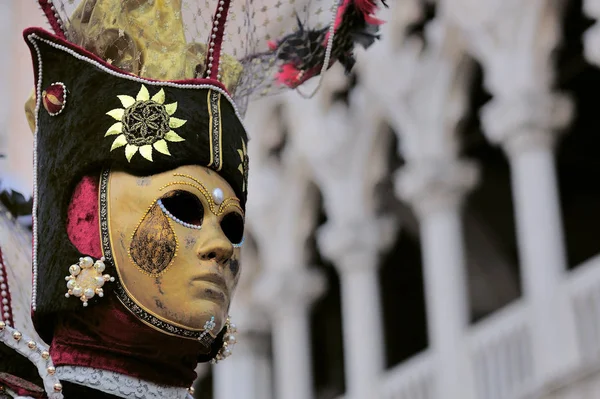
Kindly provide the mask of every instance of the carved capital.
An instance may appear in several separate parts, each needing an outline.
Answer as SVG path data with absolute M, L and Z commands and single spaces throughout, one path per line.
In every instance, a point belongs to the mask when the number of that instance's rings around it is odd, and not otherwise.
M 386 48 L 386 53 L 366 58 L 362 66 L 365 72 L 361 77 L 361 83 L 366 90 L 370 92 L 371 101 L 380 101 L 380 108 L 386 112 L 386 117 L 398 135 L 403 157 L 408 160 L 455 155 L 461 146 L 455 136 L 457 125 L 464 117 L 468 104 L 468 91 L 474 64 L 472 60 L 465 56 L 464 45 L 460 32 L 455 25 L 448 24 L 444 19 L 435 19 L 428 23 L 425 32 L 425 41 L 415 37 L 408 38 L 400 48 Z
M 422 216 L 431 212 L 448 209 L 454 209 L 459 207 L 466 193 L 476 185 L 479 177 L 479 168 L 473 163 L 468 161 L 448 160 L 437 160 L 410 164 L 399 171 L 396 176 L 396 191 L 398 196 L 411 204 L 417 213 Z
M 344 273 L 348 271 L 358 269 L 373 268 L 378 266 L 377 258 L 381 252 L 392 245 L 396 236 L 397 222 L 392 216 L 383 216 L 379 218 L 347 220 L 342 223 L 327 223 L 318 230 L 318 243 L 322 254 L 328 259 L 332 261 L 340 273 Z M 360 262 L 359 259 L 366 259 Z
M 505 95 L 518 91 L 550 87 L 553 81 L 554 69 L 552 56 L 561 38 L 561 16 L 562 2 L 551 0 L 449 0 L 444 3 L 444 10 L 450 19 L 462 27 L 470 51 L 482 64 L 484 68 L 485 83 L 489 91 L 495 95 Z
M 326 278 L 320 270 L 312 269 L 307 269 L 303 267 L 290 267 L 277 270 L 266 270 L 259 276 L 254 284 L 253 291 L 253 295 L 256 300 L 266 311 L 269 315 L 278 315 L 284 313 L 304 311 L 310 307 L 314 301 L 320 297 L 325 291 L 327 287 Z
M 502 146 L 509 156 L 513 156 L 524 151 L 543 148 L 548 149 L 552 147 L 559 133 L 570 123 L 573 113 L 573 104 L 566 95 L 545 92 L 529 92 L 509 98 L 493 99 L 482 111 L 482 121 L 484 128 L 484 133 L 491 142 Z

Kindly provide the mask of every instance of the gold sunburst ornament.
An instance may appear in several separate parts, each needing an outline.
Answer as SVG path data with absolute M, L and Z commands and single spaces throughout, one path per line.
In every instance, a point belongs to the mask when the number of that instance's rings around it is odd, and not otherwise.
M 111 110 L 106 114 L 118 121 L 107 130 L 105 137 L 117 135 L 112 144 L 110 151 L 125 146 L 125 157 L 130 162 L 132 158 L 138 151 L 142 157 L 152 162 L 153 149 L 165 155 L 171 156 L 167 143 L 186 141 L 173 130 L 184 125 L 187 121 L 173 116 L 177 109 L 177 102 L 165 104 L 165 94 L 162 88 L 150 98 L 150 93 L 143 84 L 136 98 L 128 95 L 117 95 L 123 107 Z

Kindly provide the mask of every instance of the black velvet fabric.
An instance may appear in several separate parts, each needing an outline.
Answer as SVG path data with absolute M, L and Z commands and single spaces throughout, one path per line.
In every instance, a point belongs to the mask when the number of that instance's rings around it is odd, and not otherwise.
M 68 273 L 68 267 L 82 256 L 68 238 L 66 227 L 67 212 L 74 188 L 84 175 L 99 175 L 102 169 L 107 167 L 136 175 L 145 176 L 170 170 L 183 165 L 195 165 L 208 166 L 210 158 L 208 95 L 209 89 L 203 86 L 210 82 L 200 80 L 185 82 L 189 87 L 171 87 L 162 82 L 147 80 L 143 82 L 152 97 L 162 88 L 165 93 L 165 105 L 177 101 L 177 109 L 173 116 L 187 121 L 184 125 L 173 130 L 186 141 L 168 143 L 171 157 L 153 150 L 153 163 L 137 153 L 128 163 L 123 147 L 110 151 L 113 142 L 117 135 L 105 136 L 108 128 L 118 121 L 105 113 L 123 107 L 117 95 L 127 95 L 135 98 L 143 84 L 132 79 L 130 74 L 116 72 L 111 74 L 93 63 L 97 62 L 114 71 L 115 69 L 93 55 L 39 28 L 24 31 L 25 39 L 31 50 L 37 82 L 41 80 L 41 90 L 56 82 L 62 82 L 67 88 L 66 106 L 60 115 L 52 116 L 40 104 L 37 114 L 37 208 L 33 211 L 37 219 L 37 259 L 38 269 L 36 310 L 34 314 L 34 322 L 42 338 L 50 343 L 54 313 L 61 311 L 82 311 L 81 301 L 65 300 L 66 284 L 64 278 Z M 247 142 L 247 135 L 241 122 L 235 114 L 233 105 L 221 95 L 222 151 L 223 166 L 219 173 L 233 187 L 244 208 L 246 199 L 244 176 L 238 169 L 241 161 L 239 151 Z M 79 58 L 62 49 L 54 48 L 43 40 L 55 43 L 77 52 Z M 113 265 L 107 265 L 107 273 L 117 276 Z M 37 44 L 39 56 L 31 41 Z
M 27 381 L 29 381 L 39 386 L 43 386 L 43 382 L 34 364 L 25 357 L 3 343 L 0 342 L 0 372 L 8 373 L 21 378 Z
M 109 394 L 80 385 L 72 383 L 65 381 L 61 381 L 63 398 L 68 399 L 120 399 L 120 397 L 113 395 Z

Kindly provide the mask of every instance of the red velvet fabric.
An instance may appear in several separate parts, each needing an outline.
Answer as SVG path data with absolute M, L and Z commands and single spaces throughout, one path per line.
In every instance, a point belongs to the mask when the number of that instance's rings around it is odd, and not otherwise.
M 108 370 L 169 386 L 186 387 L 191 386 L 196 377 L 195 368 L 203 347 L 198 341 L 184 339 L 167 335 L 148 326 L 140 321 L 121 305 L 113 295 L 104 298 L 102 303 L 76 313 L 62 315 L 56 324 L 54 337 L 50 349 L 51 356 L 55 366 L 72 365 Z
M 36 399 L 40 399 L 47 398 L 44 389 L 28 381 L 22 379 L 18 377 L 4 372 L 0 372 L 0 387 L 5 386 L 15 393 L 20 396 L 30 397 Z M 0 395 L 2 391 L 0 388 Z
M 86 254 L 98 259 L 102 256 L 100 235 L 99 208 L 98 198 L 99 182 L 99 178 L 85 176 L 78 184 L 75 189 L 68 209 L 67 220 L 67 233 L 71 242 L 82 254 Z
M 51 0 L 38 0 L 39 3 L 50 25 L 54 31 L 57 36 L 63 39 L 65 38 L 65 34 L 61 27 L 59 21 L 59 17 L 55 13 L 53 5 Z

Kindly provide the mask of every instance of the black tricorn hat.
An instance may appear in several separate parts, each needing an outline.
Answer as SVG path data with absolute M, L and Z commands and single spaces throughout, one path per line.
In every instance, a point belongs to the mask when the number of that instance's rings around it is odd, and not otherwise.
M 246 153 L 247 136 L 239 114 L 227 91 L 218 81 L 205 79 L 181 81 L 160 81 L 143 78 L 123 72 L 93 54 L 39 28 L 30 28 L 23 33 L 33 55 L 36 87 L 35 135 L 33 288 L 32 307 L 35 321 L 57 312 L 82 309 L 79 301 L 65 300 L 65 277 L 69 265 L 84 255 L 71 242 L 67 233 L 67 212 L 75 186 L 85 175 L 99 175 L 103 169 L 121 170 L 134 175 L 147 176 L 185 165 L 200 165 L 216 170 L 232 187 L 244 208 L 246 200 L 248 161 Z M 51 329 L 51 324 L 35 322 L 37 326 Z M 39 331 L 47 339 L 52 331 Z M 107 271 L 114 266 L 107 264 Z

